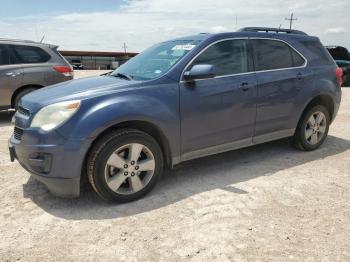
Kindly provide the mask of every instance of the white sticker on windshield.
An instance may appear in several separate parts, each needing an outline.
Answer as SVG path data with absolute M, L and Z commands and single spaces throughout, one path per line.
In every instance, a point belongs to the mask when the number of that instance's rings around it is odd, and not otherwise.
M 172 48 L 172 50 L 184 50 L 188 51 L 193 49 L 195 46 L 196 45 L 187 44 L 185 45 L 177 45 Z

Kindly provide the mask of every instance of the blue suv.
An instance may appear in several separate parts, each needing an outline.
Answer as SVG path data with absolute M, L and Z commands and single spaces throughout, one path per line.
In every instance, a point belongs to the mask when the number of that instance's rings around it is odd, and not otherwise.
M 317 38 L 298 31 L 263 28 L 245 28 L 236 33 L 202 34 L 180 38 L 155 45 L 132 59 L 109 75 L 70 81 L 45 88 L 24 96 L 14 117 L 15 125 L 14 133 L 9 142 L 11 160 L 15 159 L 38 180 L 44 183 L 52 193 L 63 196 L 79 196 L 81 181 L 87 179 L 96 193 L 105 200 L 115 202 L 126 202 L 140 198 L 153 188 L 166 167 L 171 167 L 184 161 L 282 138 L 290 137 L 297 148 L 308 151 L 318 148 L 326 138 L 329 126 L 336 116 L 341 99 L 342 72 Z

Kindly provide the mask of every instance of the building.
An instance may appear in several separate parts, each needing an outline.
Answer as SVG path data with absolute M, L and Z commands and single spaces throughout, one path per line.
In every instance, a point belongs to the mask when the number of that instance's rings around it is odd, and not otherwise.
M 123 52 L 108 52 L 86 51 L 65 51 L 61 50 L 63 51 L 58 51 L 73 65 L 74 69 L 97 70 L 110 70 L 115 69 L 128 60 L 133 57 L 137 55 L 137 53 Z

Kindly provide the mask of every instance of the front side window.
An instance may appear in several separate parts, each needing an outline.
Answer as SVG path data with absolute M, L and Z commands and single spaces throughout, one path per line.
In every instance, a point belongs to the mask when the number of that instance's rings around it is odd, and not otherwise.
M 0 45 L 0 66 L 2 65 L 6 65 L 10 64 L 10 58 L 9 53 L 6 46 L 4 45 Z
M 255 70 L 258 71 L 272 70 L 290 68 L 294 67 L 301 66 L 305 63 L 305 60 L 294 50 L 287 44 L 283 42 L 275 40 L 260 39 L 256 39 L 251 41 L 253 46 L 255 57 Z
M 38 47 L 28 46 L 13 45 L 12 47 L 20 63 L 26 64 L 37 63 L 42 63 L 47 62 L 50 58 L 49 53 L 48 55 L 45 51 Z
M 121 74 L 125 75 L 132 79 L 137 80 L 149 80 L 157 78 L 163 75 L 169 71 L 177 62 L 194 48 L 200 41 L 196 40 L 176 40 L 158 44 L 150 48 L 131 59 L 116 70 L 110 75 L 117 76 Z
M 216 76 L 221 76 L 237 74 L 248 72 L 250 71 L 249 68 L 248 49 L 247 40 L 242 40 L 238 39 L 236 40 L 225 40 L 217 43 L 213 45 L 208 48 L 203 52 L 192 62 L 190 66 L 187 70 L 190 70 L 194 65 L 203 64 L 209 64 L 214 66 Z

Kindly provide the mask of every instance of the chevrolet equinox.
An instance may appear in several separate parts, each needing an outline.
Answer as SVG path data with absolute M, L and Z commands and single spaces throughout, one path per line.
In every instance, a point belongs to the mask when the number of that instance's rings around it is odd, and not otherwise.
M 131 201 L 142 197 L 154 187 L 164 169 L 188 160 L 278 139 L 290 137 L 297 148 L 307 151 L 318 149 L 326 138 L 330 125 L 336 116 L 341 99 L 342 72 L 317 37 L 310 36 L 301 31 L 263 28 L 245 28 L 236 33 L 201 34 L 159 43 L 133 58 L 110 74 L 60 83 L 28 94 L 20 100 L 18 110 L 14 116 L 15 130 L 9 141 L 11 160 L 15 159 L 38 180 L 45 184 L 52 193 L 63 196 L 79 196 L 81 181 L 87 179 L 96 193 L 106 201 L 119 202 Z

